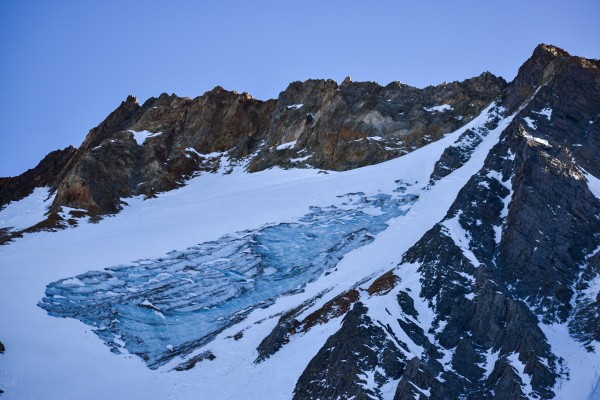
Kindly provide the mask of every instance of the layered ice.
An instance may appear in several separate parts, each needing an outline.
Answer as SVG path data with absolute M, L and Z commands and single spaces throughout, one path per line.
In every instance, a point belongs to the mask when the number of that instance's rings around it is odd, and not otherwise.
M 310 212 L 296 222 L 271 225 L 260 229 L 236 233 L 180 251 L 173 251 L 159 259 L 146 259 L 100 271 L 93 271 L 52 283 L 47 287 L 46 297 L 38 304 L 53 316 L 75 318 L 93 327 L 96 334 L 115 352 L 126 350 L 143 358 L 150 368 L 156 368 L 177 356 L 187 354 L 209 342 L 219 332 L 244 318 L 253 308 L 270 306 L 278 296 L 303 290 L 303 286 L 335 268 L 345 254 L 373 241 L 375 235 L 387 228 L 386 220 L 406 214 L 416 199 L 415 195 L 403 195 L 399 189 L 394 195 L 382 194 L 367 196 L 362 193 L 346 194 L 340 206 L 312 207 Z

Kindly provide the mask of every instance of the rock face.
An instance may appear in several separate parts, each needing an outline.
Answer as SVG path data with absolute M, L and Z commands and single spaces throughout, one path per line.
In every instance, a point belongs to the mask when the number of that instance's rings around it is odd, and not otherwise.
M 419 89 L 395 82 L 384 87 L 372 82 L 353 83 L 348 77 L 339 87 L 334 81 L 311 80 L 293 83 L 279 96 L 266 138 L 266 144 L 250 163 L 250 170 L 254 171 L 278 165 L 289 167 L 300 166 L 304 163 L 319 168 L 337 170 L 345 170 L 376 163 L 400 156 L 439 138 L 445 133 L 454 131 L 475 116 L 503 91 L 506 83 L 488 72 L 466 81 Z M 278 152 L 272 149 L 285 143 L 294 143 Z
M 57 186 L 59 181 L 58 176 L 75 156 L 78 151 L 73 147 L 68 147 L 62 150 L 57 150 L 50 153 L 34 168 L 27 171 L 21 175 L 16 177 L 12 177 L 0 178 L 0 211 L 10 202 L 17 201 L 30 195 L 36 188 L 43 187 L 48 187 L 52 188 Z M 46 221 L 40 221 L 40 223 L 30 228 L 22 230 L 13 230 L 7 227 L 0 226 L 0 245 L 8 242 L 12 239 L 20 236 L 25 232 L 50 228 L 59 226 L 60 220 L 56 214 L 49 217 Z
M 243 168 L 253 172 L 276 166 L 287 168 L 309 167 L 334 170 L 346 170 L 377 163 L 400 156 L 438 139 L 444 134 L 455 130 L 478 114 L 506 88 L 506 81 L 487 72 L 478 77 L 459 82 L 418 89 L 395 82 L 384 87 L 372 82 L 355 83 L 348 78 L 340 85 L 331 80 L 313 80 L 292 83 L 276 100 L 258 101 L 246 93 L 231 92 L 218 87 L 194 99 L 165 95 L 149 99 L 141 106 L 131 95 L 97 127 L 91 130 L 79 149 L 70 148 L 60 153 L 52 153 L 34 170 L 16 178 L 5 178 L 0 181 L 0 205 L 26 196 L 34 186 L 50 185 L 56 194 L 51 211 L 55 213 L 63 206 L 84 210 L 91 215 L 118 212 L 127 197 L 138 195 L 150 196 L 179 187 L 189 178 L 201 173 L 219 172 L 226 173 L 234 168 Z M 39 176 L 38 170 L 43 170 L 45 175 Z
M 13 201 L 19 200 L 30 194 L 35 188 L 47 186 L 52 187 L 57 186 L 57 177 L 77 151 L 74 147 L 69 147 L 62 150 L 54 151 L 50 153 L 34 168 L 27 171 L 20 176 L 14 177 L 0 178 L 0 208 Z
M 364 371 L 375 365 L 380 369 L 374 372 L 373 380 L 381 380 L 396 379 L 400 377 L 406 365 L 403 354 L 386 335 L 384 329 L 374 324 L 366 314 L 366 308 L 359 301 L 346 316 L 341 329 L 327 340 L 324 346 L 311 361 L 300 377 L 294 393 L 294 399 L 348 398 L 363 399 L 367 400 L 382 395 L 375 389 L 364 389 L 362 382 L 364 378 L 360 376 Z M 359 353 L 356 349 L 363 349 Z
M 253 137 L 267 125 L 268 116 L 275 102 L 261 102 L 253 99 L 248 95 L 228 92 L 218 87 L 203 96 L 193 99 L 165 95 L 150 99 L 142 106 L 131 96 L 102 123 L 91 131 L 79 150 L 78 157 L 64 169 L 59 183 L 53 209 L 64 206 L 84 209 L 96 213 L 117 212 L 121 207 L 121 199 L 140 194 L 149 196 L 181 186 L 186 179 L 199 172 L 217 170 L 223 161 L 217 152 L 231 151 L 231 159 L 241 160 L 255 144 Z
M 273 167 L 347 170 L 399 157 L 455 131 L 457 140 L 434 155 L 420 192 L 405 192 L 411 183 L 398 181 L 391 194 L 349 193 L 342 207 L 315 207 L 301 220 L 229 235 L 161 258 L 90 272 L 49 284 L 40 306 L 55 316 L 77 318 L 89 325 L 117 353 L 123 340 L 128 351 L 143 358 L 152 369 L 192 355 L 173 369 L 184 370 L 221 357 L 206 346 L 222 331 L 242 321 L 252 310 L 270 307 L 278 296 L 301 293 L 307 284 L 333 272 L 346 254 L 376 242 L 391 220 L 407 214 L 422 194 L 449 183 L 464 165 L 474 165 L 424 235 L 408 244 L 381 273 L 360 277 L 336 294 L 331 287 L 268 318 L 276 318 L 256 342 L 255 367 L 271 362 L 290 343 L 303 340 L 324 325 L 330 328 L 299 375 L 292 395 L 296 399 L 352 398 L 357 399 L 551 399 L 571 377 L 563 344 L 567 340 L 595 355 L 600 351 L 600 110 L 600 61 L 571 56 L 566 51 L 547 45 L 539 45 L 510 84 L 488 73 L 465 81 L 418 89 L 395 82 L 384 87 L 370 82 L 315 80 L 292 83 L 276 100 L 262 101 L 218 87 L 194 99 L 163 95 L 140 104 L 131 96 L 88 136 L 80 148 L 53 153 L 26 176 L 0 180 L 0 204 L 23 197 L 39 184 L 53 187 L 56 194 L 51 213 L 66 205 L 97 214 L 118 212 L 127 196 L 151 195 L 183 185 L 187 179 L 201 173 L 227 173 L 238 168 L 253 172 Z M 157 338 L 152 327 L 174 317 L 176 331 L 165 331 Z M 246 325 L 230 337 L 237 345 L 253 339 Z M 159 290 L 154 286 L 156 273 L 161 275 Z

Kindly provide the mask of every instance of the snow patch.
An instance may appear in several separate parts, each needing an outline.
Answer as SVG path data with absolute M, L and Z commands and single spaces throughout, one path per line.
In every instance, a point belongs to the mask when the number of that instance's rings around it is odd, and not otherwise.
M 308 155 L 303 157 L 290 159 L 290 162 L 294 163 L 298 163 L 306 161 L 312 157 L 312 155 Z
M 460 248 L 464 255 L 471 263 L 474 267 L 478 267 L 480 264 L 471 250 L 470 247 L 471 236 L 469 232 L 464 229 L 459 223 L 459 219 L 462 214 L 462 210 L 459 210 L 453 218 L 447 220 L 442 223 L 442 232 L 452 239 L 456 245 Z
M 423 107 L 424 109 L 425 110 L 429 112 L 438 112 L 453 111 L 453 107 L 447 104 L 443 104 L 443 105 L 436 106 L 428 108 L 427 107 Z
M 302 104 L 294 104 L 286 106 L 286 109 L 299 109 L 304 105 Z
M 588 282 L 589 287 L 586 289 L 582 291 L 582 293 L 585 297 L 591 301 L 595 301 L 597 297 L 600 293 L 600 274 L 595 276 L 592 280 Z
M 523 133 L 523 136 L 530 142 L 532 142 L 540 144 L 546 147 L 552 147 L 546 139 L 538 138 L 540 137 L 535 137 L 526 133 Z
M 518 353 L 511 353 L 507 358 L 507 359 L 516 371 L 520 377 L 523 384 L 522 387 L 524 395 L 530 395 L 532 392 L 531 380 L 531 376 L 525 373 L 525 365 L 520 361 L 518 357 Z
M 495 364 L 498 359 L 500 351 L 498 350 L 494 353 L 492 348 L 489 348 L 485 355 L 485 359 L 484 363 L 479 365 L 485 370 L 484 378 L 482 379 L 487 379 L 491 374 L 493 371 Z
M 538 112 L 532 111 L 535 113 L 539 115 L 542 115 L 546 117 L 549 122 L 551 119 L 552 113 L 552 109 L 547 107 Z
M 195 154 L 200 157 L 203 158 L 214 158 L 223 156 L 224 152 L 220 152 L 202 153 L 198 152 L 197 150 L 191 147 L 187 147 L 184 151 Z
M 589 189 L 596 198 L 600 199 L 600 179 L 589 173 L 584 169 L 582 167 L 578 167 L 582 172 L 586 180 Z
M 279 150 L 290 149 L 296 146 L 297 140 L 295 140 L 293 141 L 281 144 L 276 147 L 276 150 Z
M 569 369 L 568 377 L 563 375 L 559 377 L 553 390 L 555 391 L 557 399 L 587 399 L 594 400 L 598 399 L 598 392 L 600 381 L 600 358 L 596 350 L 590 352 L 580 343 L 574 340 L 570 334 L 568 324 L 556 324 L 548 325 L 540 323 L 539 325 L 552 348 L 552 351 L 556 356 L 565 359 L 565 364 Z M 590 344 L 598 350 L 600 347 L 600 342 L 594 341 Z
M 503 203 L 503 208 L 500 213 L 500 217 L 502 221 L 500 225 L 494 225 L 493 227 L 495 236 L 495 240 L 496 244 L 500 244 L 502 236 L 502 231 L 504 223 L 508 215 L 509 207 L 513 197 L 514 193 L 512 186 L 512 177 L 504 182 L 501 175 L 498 171 L 490 171 L 487 176 L 490 178 L 495 179 L 499 182 L 505 187 L 509 190 L 509 194 L 502 199 Z M 514 153 L 512 156 L 514 157 Z
M 135 140 L 139 146 L 143 145 L 145 141 L 149 138 L 158 136 L 162 134 L 162 132 L 158 132 L 154 133 L 146 130 L 142 131 L 139 131 L 129 130 L 127 131 L 133 134 L 134 141 Z
M 536 130 L 537 128 L 537 127 L 534 120 L 529 117 L 522 118 L 526 123 L 530 129 Z

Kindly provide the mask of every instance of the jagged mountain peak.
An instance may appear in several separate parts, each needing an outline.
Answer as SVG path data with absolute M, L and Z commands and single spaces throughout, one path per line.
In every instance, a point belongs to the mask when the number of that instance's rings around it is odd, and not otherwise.
M 569 57 L 572 55 L 565 50 L 554 45 L 541 43 L 533 50 L 532 58 L 536 58 L 543 57 L 543 55 L 548 53 L 556 57 Z
M 238 165 L 252 172 L 274 167 L 312 167 L 337 170 L 345 170 L 381 162 L 407 153 L 439 138 L 444 132 L 451 131 L 473 118 L 503 91 L 506 82 L 487 74 L 465 81 L 419 89 L 403 85 L 382 86 L 374 82 L 351 82 L 347 80 L 340 86 L 334 80 L 313 79 L 292 83 L 274 100 L 262 101 L 252 98 L 249 94 L 226 90 L 219 86 L 194 99 L 165 94 L 149 99 L 141 107 L 135 97 L 130 96 L 97 127 L 91 130 L 74 158 L 61 173 L 54 187 L 57 192 L 52 209 L 55 214 L 64 206 L 86 210 L 93 214 L 111 213 L 121 209 L 121 199 L 140 194 L 152 196 L 159 192 L 179 187 L 189 178 L 200 173 L 220 170 L 227 171 Z M 204 156 L 218 153 L 222 156 Z
M 531 56 L 519 69 L 517 75 L 507 88 L 506 101 L 509 110 L 514 110 L 527 99 L 532 97 L 536 91 L 548 84 L 558 75 L 568 70 L 570 64 L 576 67 L 587 64 L 591 61 L 580 57 L 571 56 L 568 52 L 555 46 L 545 44 L 541 44 L 536 47 Z M 573 75 L 570 71 L 566 73 Z
M 217 85 L 212 89 L 204 93 L 201 97 L 212 96 L 218 97 L 227 96 L 238 96 L 241 94 L 240 93 L 234 90 L 228 90 L 219 85 Z M 248 93 L 244 93 L 243 96 L 245 97 Z
M 149 98 L 142 107 L 134 96 L 130 96 L 97 127 L 91 130 L 73 160 L 68 163 L 53 186 L 58 192 L 53 208 L 56 212 L 61 206 L 82 208 L 94 213 L 116 212 L 120 209 L 120 198 L 138 194 L 151 195 L 180 186 L 185 180 L 198 173 L 218 170 L 223 163 L 243 164 L 252 172 L 275 166 L 287 168 L 309 166 L 327 169 L 346 170 L 383 161 L 400 156 L 439 138 L 441 133 L 454 130 L 474 117 L 493 100 L 503 97 L 509 111 L 515 109 L 555 75 L 558 68 L 555 59 L 572 59 L 565 51 L 549 45 L 540 45 L 523 65 L 514 81 L 510 84 L 488 72 L 461 82 L 455 82 L 419 89 L 406 85 L 390 84 L 384 87 L 374 82 L 355 82 L 347 78 L 340 86 L 335 80 L 313 79 L 291 83 L 276 100 L 260 101 L 245 93 L 240 94 L 218 86 L 193 100 L 163 93 L 157 98 Z M 205 159 L 201 154 L 226 153 L 226 159 Z M 135 132 L 148 132 L 147 139 L 137 144 Z M 99 150 L 111 147 L 110 153 Z M 105 158 L 112 153 L 117 158 Z
M 122 104 L 130 104 L 128 103 L 140 105 L 139 101 L 137 97 L 133 95 L 128 95 L 125 101 L 122 102 Z

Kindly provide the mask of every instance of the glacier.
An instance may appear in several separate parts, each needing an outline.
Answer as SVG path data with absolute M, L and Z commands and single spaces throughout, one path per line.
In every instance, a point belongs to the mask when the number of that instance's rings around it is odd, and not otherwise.
M 339 196 L 345 200 L 339 206 L 317 207 L 296 222 L 276 224 L 259 229 L 236 233 L 180 251 L 169 252 L 165 257 L 139 260 L 131 264 L 108 268 L 102 271 L 92 271 L 52 283 L 48 287 L 40 306 L 54 316 L 76 318 L 93 327 L 96 334 L 107 343 L 115 353 L 123 346 L 130 353 L 138 355 L 153 369 L 178 356 L 185 355 L 206 344 L 219 332 L 244 318 L 255 308 L 270 306 L 277 296 L 301 290 L 305 284 L 334 268 L 345 254 L 373 241 L 374 236 L 386 228 L 385 221 L 405 214 L 418 197 L 414 195 L 404 195 L 405 186 L 398 186 L 393 195 L 381 194 L 367 196 L 363 193 L 355 193 Z

